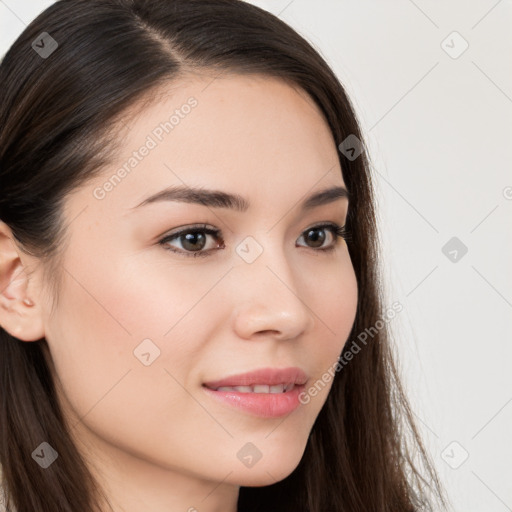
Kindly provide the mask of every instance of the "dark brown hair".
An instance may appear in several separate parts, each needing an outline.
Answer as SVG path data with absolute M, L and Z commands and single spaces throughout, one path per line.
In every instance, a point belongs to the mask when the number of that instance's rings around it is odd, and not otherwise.
M 62 198 L 114 163 L 122 117 L 136 105 L 142 110 L 164 86 L 196 71 L 264 75 L 278 78 L 305 91 L 322 110 L 337 145 L 353 134 L 361 141 L 362 154 L 355 159 L 339 154 L 344 181 L 351 195 L 347 221 L 349 249 L 359 288 L 359 304 L 349 341 L 384 317 L 378 257 L 378 238 L 369 159 L 354 110 L 340 82 L 318 52 L 308 42 L 277 17 L 253 5 L 236 0 L 59 0 L 48 8 L 29 25 L 8 50 L 0 65 L 0 217 L 11 229 L 20 249 L 39 258 L 44 267 L 44 282 L 57 298 L 62 269 L 58 262 L 64 251 L 67 232 L 62 211 Z M 239 512 L 411 512 L 425 509 L 436 496 L 444 504 L 443 491 L 419 436 L 396 370 L 386 327 L 382 327 L 348 364 L 336 373 L 327 401 L 315 421 L 300 464 L 286 479 L 265 487 L 241 487 L 238 506 Z M 99 489 L 71 440 L 56 397 L 46 339 L 24 343 L 0 328 L 0 460 L 10 503 L 20 512 L 97 512 Z M 58 459 L 44 471 L 29 456 L 45 440 L 59 453 Z M 59 46 L 44 59 L 31 45 L 47 32 Z M 420 465 L 412 459 L 419 454 Z

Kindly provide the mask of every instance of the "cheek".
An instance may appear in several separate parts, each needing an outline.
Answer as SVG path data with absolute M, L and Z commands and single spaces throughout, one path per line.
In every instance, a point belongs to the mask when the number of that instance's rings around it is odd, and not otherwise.
M 176 420 L 176 410 L 184 418 L 196 418 L 202 410 L 178 383 L 186 384 L 189 365 L 194 361 L 195 346 L 191 343 L 180 343 L 174 331 L 164 336 L 186 311 L 183 304 L 175 312 L 172 303 L 151 295 L 152 284 L 142 277 L 139 284 L 132 280 L 129 289 L 125 286 L 126 280 L 124 275 L 110 273 L 108 286 L 98 277 L 76 271 L 73 280 L 70 276 L 63 285 L 61 302 L 48 331 L 47 338 L 55 370 L 58 390 L 64 412 L 71 426 L 77 426 L 79 433 L 84 425 L 102 439 L 140 455 L 163 451 L 159 444 L 165 439 L 170 447 L 172 439 L 178 439 L 183 432 L 183 424 Z M 192 435 L 197 425 L 190 423 L 186 429 Z M 174 460 L 172 454 L 165 454 L 169 460 Z M 167 288 L 167 299 L 171 292 Z
M 307 354 L 311 363 L 311 378 L 302 400 L 304 404 L 313 404 L 310 408 L 316 415 L 325 402 L 336 377 L 336 363 L 342 352 L 344 346 L 347 342 L 355 320 L 358 302 L 358 291 L 357 280 L 352 266 L 349 260 L 336 269 L 328 269 L 323 273 L 317 273 L 318 281 L 322 283 L 316 296 L 315 307 L 312 312 L 316 318 L 317 332 L 311 339 L 316 343 L 315 351 L 309 350 Z
M 98 286 L 103 281 L 86 278 L 83 272 L 76 272 L 73 279 L 69 277 L 63 286 L 59 307 L 51 321 L 46 337 L 49 345 L 56 375 L 67 398 L 80 418 L 84 415 L 118 382 L 125 376 L 133 366 L 134 359 L 131 353 L 137 340 L 117 316 L 118 310 L 130 305 L 123 296 L 118 296 L 116 304 L 109 300 L 105 290 L 110 288 L 111 283 L 106 286 Z
M 326 334 L 324 339 L 326 343 L 321 345 L 329 352 L 334 351 L 334 357 L 341 352 L 354 323 L 358 304 L 358 289 L 356 276 L 350 260 L 348 254 L 343 257 L 340 265 L 340 260 L 334 265 L 327 266 L 322 270 L 316 270 L 315 275 L 317 283 L 317 291 L 314 295 L 314 302 L 315 306 L 312 313 L 316 318 L 319 330 L 323 330 Z
M 208 337 L 202 331 L 208 327 L 207 315 L 215 316 L 216 302 L 209 297 L 207 310 L 202 299 L 219 278 L 211 272 L 201 277 L 191 272 L 170 272 L 168 266 L 135 257 L 128 260 L 112 254 L 92 265 L 87 266 L 76 261 L 74 267 L 69 260 L 66 266 L 69 272 L 64 280 L 58 309 L 50 320 L 47 331 L 47 338 L 56 372 L 66 392 L 73 393 L 74 405 L 82 412 L 89 410 L 99 398 L 119 382 L 133 379 L 136 372 L 140 386 L 132 391 L 134 398 L 143 395 L 144 388 L 158 389 L 173 382 L 166 369 L 183 383 L 200 350 L 202 341 Z
M 154 339 L 156 344 L 146 343 L 143 348 L 150 352 L 151 359 L 155 358 L 155 347 L 161 344 L 162 325 L 155 325 L 155 320 L 162 314 L 151 304 L 151 297 L 145 294 L 145 288 L 132 280 L 128 293 L 126 275 L 98 265 L 89 269 L 73 268 L 69 264 L 69 271 L 63 284 L 58 309 L 50 320 L 46 335 L 57 377 L 79 416 L 84 415 L 108 393 L 115 394 L 120 400 L 129 380 L 142 369 L 150 369 L 141 362 L 143 352 L 139 351 L 137 358 L 134 352 L 144 339 Z M 148 371 L 137 376 L 140 386 L 129 391 L 134 399 L 144 391 L 145 384 L 155 378 L 156 371 Z M 171 319 L 163 317 L 169 325 Z M 101 275 L 96 269 L 101 269 Z

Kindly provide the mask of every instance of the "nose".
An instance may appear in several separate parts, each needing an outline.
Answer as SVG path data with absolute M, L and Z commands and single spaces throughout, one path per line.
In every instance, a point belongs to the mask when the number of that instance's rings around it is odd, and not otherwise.
M 307 282 L 311 283 L 311 279 L 301 281 L 299 269 L 292 269 L 283 252 L 277 249 L 271 251 L 267 247 L 258 258 L 250 264 L 244 261 L 239 261 L 232 273 L 235 302 L 233 313 L 234 319 L 234 328 L 240 338 L 253 339 L 264 337 L 271 337 L 278 340 L 294 339 L 313 328 L 314 322 L 314 316 L 308 304 Z

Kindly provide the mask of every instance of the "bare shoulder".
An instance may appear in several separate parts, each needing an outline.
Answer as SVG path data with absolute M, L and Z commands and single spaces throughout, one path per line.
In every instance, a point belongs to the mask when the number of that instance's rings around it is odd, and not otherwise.
M 2 468 L 0 465 L 0 512 L 6 512 L 5 501 L 4 483 L 3 480 Z

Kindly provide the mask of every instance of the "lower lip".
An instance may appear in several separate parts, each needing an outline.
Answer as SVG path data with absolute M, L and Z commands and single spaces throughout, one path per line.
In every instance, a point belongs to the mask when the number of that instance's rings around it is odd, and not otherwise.
M 291 391 L 280 393 L 245 393 L 234 391 L 217 391 L 203 386 L 203 389 L 212 397 L 222 402 L 248 412 L 257 416 L 269 418 L 284 416 L 292 412 L 300 405 L 299 396 L 304 389 L 306 385 L 296 385 Z

